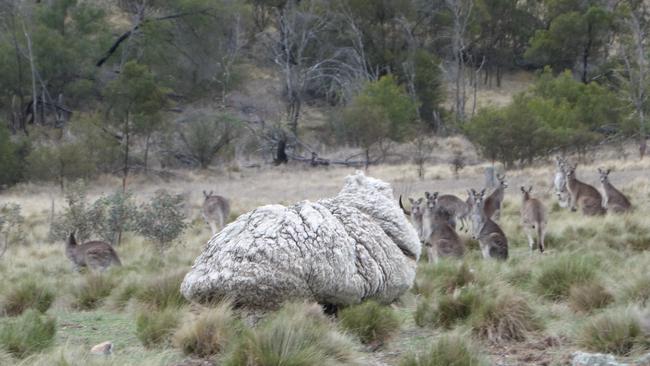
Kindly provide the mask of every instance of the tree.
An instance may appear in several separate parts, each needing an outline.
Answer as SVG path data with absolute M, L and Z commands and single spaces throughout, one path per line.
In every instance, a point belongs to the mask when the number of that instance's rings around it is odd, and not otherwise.
M 18 153 L 18 146 L 14 143 L 11 140 L 9 132 L 4 126 L 0 125 L 0 188 L 8 185 L 12 185 L 20 181 L 22 177 L 22 166 L 19 154 Z
M 108 84 L 106 95 L 111 105 L 112 124 L 117 128 L 123 147 L 123 163 L 122 167 L 123 177 L 123 191 L 126 191 L 126 183 L 130 165 L 130 153 L 133 134 L 143 130 L 139 127 L 143 122 L 162 121 L 161 111 L 167 104 L 166 94 L 169 92 L 164 88 L 160 87 L 147 67 L 136 62 L 132 61 L 126 63 L 118 78 Z
M 412 136 L 417 122 L 417 105 L 397 83 L 393 75 L 387 75 L 374 82 L 369 83 L 363 91 L 352 100 L 351 104 L 345 107 L 343 114 L 343 119 L 349 126 L 353 140 L 364 149 L 366 169 L 371 162 L 370 150 L 373 146 L 389 140 L 400 142 Z
M 172 195 L 163 190 L 158 190 L 150 202 L 142 205 L 137 220 L 137 231 L 146 238 L 152 241 L 158 248 L 162 252 L 171 245 L 171 244 L 185 229 L 188 225 L 184 222 L 185 218 L 182 207 L 183 203 L 183 198 L 179 195 Z
M 202 169 L 206 169 L 211 164 L 215 157 L 227 147 L 238 135 L 240 128 L 240 122 L 233 117 L 227 114 L 218 114 L 220 115 L 201 116 L 197 116 L 186 122 L 186 126 L 179 133 L 188 155 L 197 162 Z

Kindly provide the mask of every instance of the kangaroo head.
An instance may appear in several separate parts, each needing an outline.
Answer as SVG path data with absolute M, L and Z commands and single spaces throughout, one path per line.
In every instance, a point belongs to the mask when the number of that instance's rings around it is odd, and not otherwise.
M 411 210 L 406 214 L 408 215 L 412 215 L 417 217 L 422 215 L 423 214 L 424 206 L 424 199 L 420 198 L 416 200 L 412 198 L 409 197 L 408 199 L 411 205 Z M 403 208 L 404 212 L 408 212 Z
M 484 225 L 486 220 L 486 217 L 483 211 L 484 207 L 485 189 L 484 189 L 479 192 L 473 189 L 469 191 L 471 199 L 471 211 L 472 233 L 472 239 L 477 240 Z
M 428 193 L 430 192 L 425 192 L 426 202 L 426 208 L 430 210 L 434 210 L 436 206 L 438 201 L 438 192 L 434 192 L 433 194 Z
M 500 187 L 504 188 L 504 189 L 508 187 L 508 183 L 506 181 L 506 177 L 505 175 L 501 175 L 497 174 L 497 178 L 499 182 L 500 186 Z
M 577 167 L 577 163 L 573 165 L 567 165 L 566 168 L 565 173 L 567 178 L 575 178 L 575 172 Z
M 600 168 L 598 168 L 598 170 L 600 177 L 600 181 L 603 183 L 607 183 L 608 181 L 608 176 L 611 170 L 611 169 L 604 170 Z
M 531 185 L 527 191 L 524 186 L 520 186 L 522 187 L 520 188 L 523 196 L 523 199 L 526 200 L 530 199 L 530 195 L 533 187 Z
M 203 193 L 205 199 L 207 199 L 211 197 L 212 195 L 213 197 L 213 191 L 208 192 L 204 190 Z
M 71 247 L 73 247 L 77 246 L 77 244 L 75 236 L 75 232 L 73 231 L 72 231 L 69 236 L 67 241 L 67 245 Z

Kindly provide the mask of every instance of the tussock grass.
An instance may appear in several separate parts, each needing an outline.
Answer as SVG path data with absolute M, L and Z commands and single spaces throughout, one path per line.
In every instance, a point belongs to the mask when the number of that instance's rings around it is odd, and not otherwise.
M 596 277 L 598 266 L 597 261 L 590 257 L 579 256 L 578 254 L 564 254 L 558 257 L 549 258 L 540 263 L 538 270 L 534 279 L 534 288 L 537 293 L 551 300 L 560 300 L 566 298 L 569 294 L 571 287 L 575 285 L 579 285 L 587 283 L 591 281 Z
M 323 315 L 319 305 L 293 304 L 287 304 L 277 312 L 271 315 L 261 324 L 257 328 L 247 331 L 223 363 L 226 366 L 237 366 L 241 365 L 254 366 L 279 365 L 307 366 L 314 365 L 332 366 L 337 365 L 364 365 L 357 350 L 358 346 L 352 338 L 338 331 L 333 323 Z
M 112 278 L 105 274 L 100 274 L 88 273 L 84 278 L 77 282 L 72 289 L 72 294 L 75 299 L 73 305 L 76 308 L 83 310 L 89 310 L 94 309 L 100 306 L 104 299 L 108 297 L 115 286 L 115 282 Z
M 42 313 L 48 310 L 55 298 L 55 294 L 52 287 L 42 281 L 40 282 L 33 278 L 29 278 L 10 287 L 2 297 L 0 301 L 0 313 L 4 313 L 9 316 L 16 316 L 21 314 L 28 309 L 34 309 Z
M 621 299 L 626 303 L 630 302 L 634 302 L 638 303 L 643 306 L 647 305 L 650 300 L 650 276 L 647 275 L 647 273 L 643 273 L 638 275 L 631 279 L 629 284 L 624 287 L 621 292 Z
M 614 301 L 613 295 L 598 282 L 589 282 L 584 284 L 574 285 L 570 288 L 569 298 L 569 304 L 574 311 L 588 313 L 594 310 L 606 307 Z
M 37 353 L 53 344 L 56 333 L 56 321 L 52 318 L 47 317 L 33 309 L 29 309 L 20 316 L 6 321 L 0 325 L 0 348 L 5 349 L 9 353 L 18 358 L 24 358 L 29 355 Z
M 207 308 L 199 315 L 190 321 L 183 324 L 176 332 L 173 338 L 173 342 L 176 347 L 182 350 L 184 354 L 205 357 L 216 355 L 224 352 L 229 346 L 235 342 L 242 330 L 242 325 L 238 318 L 235 316 L 230 303 L 222 303 L 213 308 Z
M 383 343 L 400 330 L 401 323 L 400 319 L 396 312 L 389 306 L 382 305 L 372 300 L 345 308 L 338 315 L 340 325 L 345 329 L 354 334 L 364 343 Z
M 475 276 L 466 264 L 462 264 L 453 260 L 443 260 L 436 264 L 425 264 L 421 263 L 418 267 L 415 285 L 415 292 L 423 296 L 429 297 L 435 294 L 453 293 L 457 289 L 462 287 L 474 281 Z
M 125 279 L 112 291 L 110 296 L 107 300 L 108 306 L 112 309 L 118 310 L 122 310 L 126 307 L 130 300 L 135 298 L 142 289 L 141 280 L 140 276 L 133 276 Z
M 444 335 L 435 340 L 430 349 L 420 353 L 407 355 L 399 364 L 401 366 L 487 366 L 490 364 L 487 359 L 476 346 L 466 337 L 459 335 Z
M 613 309 L 605 313 L 593 317 L 586 322 L 580 330 L 577 339 L 579 345 L 589 350 L 597 352 L 612 353 L 618 355 L 629 355 L 635 347 L 644 344 L 644 339 L 647 335 L 644 334 L 641 328 L 639 315 L 636 311 L 629 309 Z
M 135 297 L 138 301 L 147 306 L 157 309 L 163 309 L 171 307 L 180 308 L 189 302 L 184 298 L 180 292 L 180 286 L 187 270 L 178 272 L 164 276 L 154 275 L 142 285 L 141 290 L 136 292 Z
M 424 298 L 419 301 L 414 316 L 416 324 L 420 326 L 428 326 L 426 325 L 440 326 L 446 328 L 450 328 L 458 322 L 469 318 L 472 312 L 482 300 L 483 292 L 476 286 L 469 286 L 457 290 L 453 293 L 449 293 L 441 295 L 435 297 L 435 301 L 428 298 Z
M 143 309 L 137 313 L 136 322 L 136 335 L 143 345 L 148 348 L 158 347 L 163 348 L 171 344 L 173 334 L 178 326 L 181 317 L 179 309 L 175 308 L 167 308 L 160 310 Z

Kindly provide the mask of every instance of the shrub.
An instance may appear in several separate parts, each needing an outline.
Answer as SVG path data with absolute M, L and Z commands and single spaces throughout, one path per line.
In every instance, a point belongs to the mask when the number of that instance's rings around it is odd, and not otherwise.
M 605 289 L 602 285 L 596 282 L 591 282 L 580 285 L 575 285 L 570 288 L 569 301 L 571 308 L 575 311 L 579 311 L 587 313 L 593 310 L 603 308 L 610 304 L 614 301 L 612 294 Z
M 163 190 L 158 190 L 150 203 L 141 206 L 141 212 L 138 216 L 137 221 L 137 231 L 146 238 L 156 244 L 161 252 L 166 248 L 186 229 L 185 216 L 183 207 L 183 199 L 181 195 L 171 195 Z
M 25 219 L 21 213 L 21 205 L 14 203 L 7 203 L 0 206 L 0 234 L 1 236 L 0 241 L 2 241 L 5 248 L 11 245 L 24 242 L 25 238 L 24 235 L 23 226 Z M 2 248 L 0 248 L 0 257 L 2 257 Z
M 104 299 L 108 297 L 115 286 L 114 280 L 105 275 L 89 273 L 73 287 L 72 293 L 75 299 L 74 306 L 79 309 L 84 310 L 90 310 L 99 306 Z
M 342 310 L 339 314 L 340 326 L 358 336 L 363 343 L 372 343 L 377 342 L 382 343 L 398 331 L 400 326 L 400 319 L 394 310 L 389 306 L 385 306 L 380 304 L 375 301 L 370 300 L 358 305 L 353 305 Z
M 56 216 L 52 222 L 50 227 L 49 236 L 50 241 L 65 241 L 71 232 L 75 230 L 75 237 L 80 243 L 88 240 L 93 232 L 93 224 L 90 218 L 91 216 L 87 201 L 87 188 L 84 182 L 80 180 L 66 187 L 65 198 L 67 203 L 67 207 L 64 212 Z
M 559 300 L 568 296 L 570 289 L 573 285 L 579 285 L 587 283 L 593 280 L 596 275 L 596 264 L 593 259 L 572 255 L 564 255 L 564 256 L 547 260 L 542 263 L 534 280 L 534 289 L 541 295 L 552 300 Z
M 53 343 L 56 332 L 56 321 L 41 314 L 37 310 L 29 309 L 23 313 L 20 317 L 8 321 L 0 327 L 0 348 L 4 348 L 6 351 L 19 358 L 23 358 L 27 356 L 38 352 L 48 347 Z
M 478 348 L 464 337 L 457 335 L 444 335 L 437 339 L 433 344 L 429 350 L 420 354 L 412 354 L 407 356 L 400 362 L 400 366 L 485 366 L 489 365 L 488 360 L 479 352 Z
M 451 293 L 457 289 L 462 287 L 474 281 L 474 275 L 464 263 L 460 266 L 456 261 L 442 261 L 434 265 L 430 264 L 422 265 L 418 266 L 415 287 L 418 294 L 428 297 L 437 294 Z
M 241 129 L 241 122 L 232 116 L 227 114 L 207 115 L 198 114 L 192 118 L 192 121 L 185 124 L 186 125 L 179 134 L 188 157 L 192 158 L 202 169 L 205 169 L 211 164 L 215 157 L 225 150 L 237 136 Z
M 230 303 L 222 303 L 215 307 L 206 309 L 197 317 L 191 321 L 186 323 L 179 329 L 176 332 L 173 339 L 175 346 L 179 348 L 187 355 L 194 355 L 200 357 L 206 357 L 222 353 L 231 344 L 235 341 L 242 329 L 239 321 L 235 316 L 232 310 Z
M 611 353 L 619 355 L 628 355 L 633 349 L 635 345 L 642 342 L 644 335 L 641 328 L 638 315 L 634 312 L 630 310 L 623 310 L 617 309 L 601 314 L 590 319 L 584 324 L 578 335 L 578 344 L 583 347 L 589 350 L 598 352 Z
M 245 333 L 226 359 L 223 364 L 227 366 L 247 365 L 252 366 L 277 365 L 293 365 L 297 366 L 320 365 L 359 365 L 360 361 L 358 351 L 354 341 L 345 335 L 337 332 L 333 324 L 323 315 L 319 305 L 288 304 L 268 318 L 256 328 Z
M 10 316 L 16 316 L 21 314 L 28 309 L 34 309 L 42 313 L 48 310 L 52 303 L 55 297 L 54 292 L 51 287 L 40 283 L 33 279 L 29 279 L 18 283 L 7 290 L 2 299 L 2 308 L 3 312 Z
M 118 245 L 124 232 L 135 230 L 135 221 L 137 217 L 137 208 L 134 202 L 132 193 L 128 192 L 117 191 L 110 195 L 101 197 L 94 202 L 90 211 L 92 217 L 94 232 L 98 234 L 100 238 L 114 245 Z
M 168 309 L 158 310 L 144 309 L 139 312 L 136 318 L 136 336 L 146 348 L 163 347 L 170 344 L 175 330 L 177 328 L 180 318 L 178 309 L 174 308 L 166 308 Z
M 146 282 L 136 294 L 136 299 L 145 305 L 158 309 L 164 309 L 170 307 L 178 308 L 188 303 L 180 292 L 180 287 L 186 272 L 182 271 L 177 273 L 161 277 L 155 276 Z
M 19 151 L 19 147 L 11 141 L 9 132 L 4 124 L 0 128 L 0 187 L 7 185 L 12 185 L 19 182 L 23 177 L 23 171 Z
M 494 342 L 508 341 L 511 340 L 520 341 L 525 339 L 528 332 L 533 331 L 539 328 L 538 322 L 532 309 L 525 298 L 517 294 L 513 289 L 506 287 L 498 290 L 494 294 L 487 289 L 486 296 L 483 296 L 480 302 L 476 302 L 476 306 L 473 310 L 469 322 L 474 331 L 480 336 Z

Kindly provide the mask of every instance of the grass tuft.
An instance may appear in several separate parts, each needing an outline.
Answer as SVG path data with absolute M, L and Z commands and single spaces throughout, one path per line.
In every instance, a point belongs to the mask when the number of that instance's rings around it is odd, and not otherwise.
M 89 273 L 78 283 L 75 286 L 72 291 L 75 300 L 73 304 L 76 308 L 83 310 L 91 310 L 99 307 L 104 299 L 108 297 L 115 286 L 115 282 L 109 277 L 103 274 L 99 274 Z
M 436 302 L 428 298 L 423 298 L 419 301 L 414 315 L 417 326 L 424 326 L 428 325 L 439 326 L 446 328 L 450 328 L 458 322 L 467 319 L 478 304 L 483 301 L 481 300 L 482 293 L 477 286 L 468 286 L 451 293 L 435 296 Z
M 644 273 L 644 274 L 636 277 L 630 281 L 629 285 L 628 285 L 622 289 L 621 297 L 624 302 L 633 302 L 638 303 L 643 306 L 645 306 L 649 303 L 650 299 L 650 276 Z
M 341 326 L 345 329 L 358 336 L 363 343 L 383 343 L 396 333 L 398 332 L 401 324 L 400 320 L 396 312 L 389 306 L 382 305 L 374 301 L 370 300 L 360 304 L 351 306 L 344 309 L 340 312 L 338 317 Z
M 56 320 L 45 316 L 33 309 L 29 309 L 20 316 L 10 320 L 0 326 L 0 347 L 19 359 L 41 351 L 47 348 L 53 343 L 56 332 Z
M 193 320 L 182 325 L 176 332 L 173 339 L 174 345 L 182 350 L 184 354 L 205 357 L 216 355 L 222 353 L 230 344 L 234 342 L 239 335 L 242 329 L 241 324 L 232 310 L 230 303 L 222 303 L 213 308 L 208 308 Z
M 587 283 L 593 280 L 596 276 L 597 265 L 596 261 L 590 258 L 568 254 L 562 256 L 549 259 L 542 262 L 534 280 L 534 288 L 536 292 L 550 300 L 560 300 L 566 298 L 569 294 L 571 287 L 575 285 L 579 285 Z
M 138 301 L 145 305 L 158 309 L 164 309 L 170 307 L 180 308 L 189 302 L 184 298 L 180 292 L 180 287 L 186 272 L 186 270 L 162 277 L 156 275 L 142 286 L 141 290 L 137 292 L 135 296 Z
M 16 316 L 21 314 L 28 309 L 34 309 L 42 313 L 46 312 L 50 307 L 55 297 L 53 289 L 46 284 L 40 283 L 33 279 L 29 279 L 18 283 L 7 290 L 1 301 L 0 312 L 4 313 L 9 316 Z
M 588 320 L 583 326 L 579 333 L 577 342 L 581 346 L 591 351 L 609 353 L 625 356 L 630 354 L 636 345 L 641 345 L 645 336 L 642 331 L 638 314 L 628 309 L 624 310 L 616 309 L 596 316 Z
M 179 309 L 175 308 L 169 308 L 165 309 L 159 310 L 144 309 L 139 312 L 136 318 L 136 336 L 146 348 L 152 348 L 156 347 L 163 348 L 171 344 L 172 337 L 179 323 L 180 319 Z
M 408 355 L 398 364 L 402 366 L 485 366 L 489 365 L 487 358 L 483 355 L 473 343 L 464 337 L 457 335 L 443 335 L 435 341 L 429 350 L 422 353 Z
M 416 292 L 421 295 L 426 297 L 430 297 L 435 294 L 453 293 L 457 289 L 462 287 L 474 281 L 475 277 L 466 264 L 461 264 L 452 260 L 442 261 L 436 264 L 419 264 L 417 271 L 418 271 L 415 284 Z
M 600 283 L 594 282 L 591 282 L 579 285 L 575 285 L 570 288 L 569 299 L 569 304 L 574 311 L 588 313 L 594 310 L 606 307 L 614 301 L 613 295 L 604 288 Z

